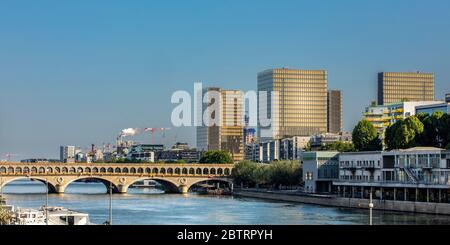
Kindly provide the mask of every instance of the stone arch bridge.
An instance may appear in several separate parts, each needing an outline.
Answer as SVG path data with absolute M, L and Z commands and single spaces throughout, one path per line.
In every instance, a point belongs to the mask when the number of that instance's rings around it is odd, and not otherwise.
M 48 183 L 48 191 L 52 193 L 64 193 L 67 186 L 74 181 L 85 179 L 95 179 L 104 183 L 108 189 L 111 185 L 114 193 L 126 193 L 131 185 L 141 180 L 150 179 L 157 181 L 165 187 L 168 192 L 179 193 L 187 193 L 190 187 L 198 183 L 206 181 L 214 181 L 225 182 L 232 185 L 231 173 L 233 168 L 233 164 L 154 164 L 152 163 L 140 164 L 126 163 L 128 164 L 105 163 L 0 163 L 0 183 L 1 187 L 13 181 L 26 178 Z

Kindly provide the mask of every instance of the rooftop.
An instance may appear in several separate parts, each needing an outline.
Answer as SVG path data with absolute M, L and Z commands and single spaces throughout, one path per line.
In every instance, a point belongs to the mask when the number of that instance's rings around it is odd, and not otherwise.
M 444 149 L 433 147 L 414 147 L 412 148 L 407 149 L 403 149 L 393 150 L 389 152 L 406 152 L 423 151 L 442 151 L 446 149 Z

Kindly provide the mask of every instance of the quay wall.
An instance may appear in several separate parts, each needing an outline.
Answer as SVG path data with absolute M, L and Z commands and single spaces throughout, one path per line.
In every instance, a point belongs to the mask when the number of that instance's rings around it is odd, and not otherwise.
M 281 193 L 269 191 L 241 190 L 236 189 L 232 195 L 238 196 L 271 200 L 292 202 L 328 206 L 348 208 L 368 209 L 369 201 L 368 199 L 345 198 L 341 197 L 322 196 L 288 193 Z M 373 202 L 374 206 L 373 210 L 403 212 L 418 213 L 431 214 L 450 215 L 450 203 L 434 203 L 402 201 L 384 200 L 380 200 L 374 199 Z

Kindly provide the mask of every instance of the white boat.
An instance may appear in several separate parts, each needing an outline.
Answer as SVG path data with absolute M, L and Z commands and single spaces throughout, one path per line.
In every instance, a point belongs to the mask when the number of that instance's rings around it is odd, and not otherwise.
M 45 225 L 46 223 L 45 215 L 42 211 L 33 209 L 23 208 L 17 208 L 14 213 L 12 225 Z
M 62 207 L 48 207 L 48 210 L 44 207 L 38 210 L 34 209 L 25 209 L 19 208 L 14 212 L 13 225 L 47 225 L 47 221 L 46 217 L 48 212 L 48 225 L 93 225 L 89 219 L 89 215 L 85 213 L 81 213 L 76 211 L 67 209 Z
M 133 188 L 151 188 L 156 187 L 157 182 L 156 182 L 152 180 L 145 180 L 138 182 L 130 186 Z

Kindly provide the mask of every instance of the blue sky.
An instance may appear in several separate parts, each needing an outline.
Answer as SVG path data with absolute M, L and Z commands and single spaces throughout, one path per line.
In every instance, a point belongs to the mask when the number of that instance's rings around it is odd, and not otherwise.
M 239 1 L 112 1 L 47 1 L 1 0 L 0 8 L 0 160 L 7 152 L 18 154 L 16 160 L 29 157 L 58 157 L 58 145 L 65 144 L 87 146 L 93 143 L 113 142 L 120 129 L 131 127 L 170 127 L 170 114 L 174 106 L 170 102 L 170 95 L 177 90 L 193 91 L 193 83 L 199 81 L 205 84 L 243 90 L 256 89 L 256 73 L 268 68 L 281 67 L 329 70 L 329 88 L 344 90 L 345 129 L 350 131 L 366 106 L 376 98 L 376 73 L 382 71 L 423 71 L 436 73 L 436 98 L 442 98 L 450 89 L 450 1 L 385 0 L 377 1 L 368 0 L 270 1 L 255 0 Z M 173 129 L 163 141 L 169 142 L 175 139 L 195 144 L 195 129 Z M 141 136 L 136 141 L 150 141 L 150 135 Z

